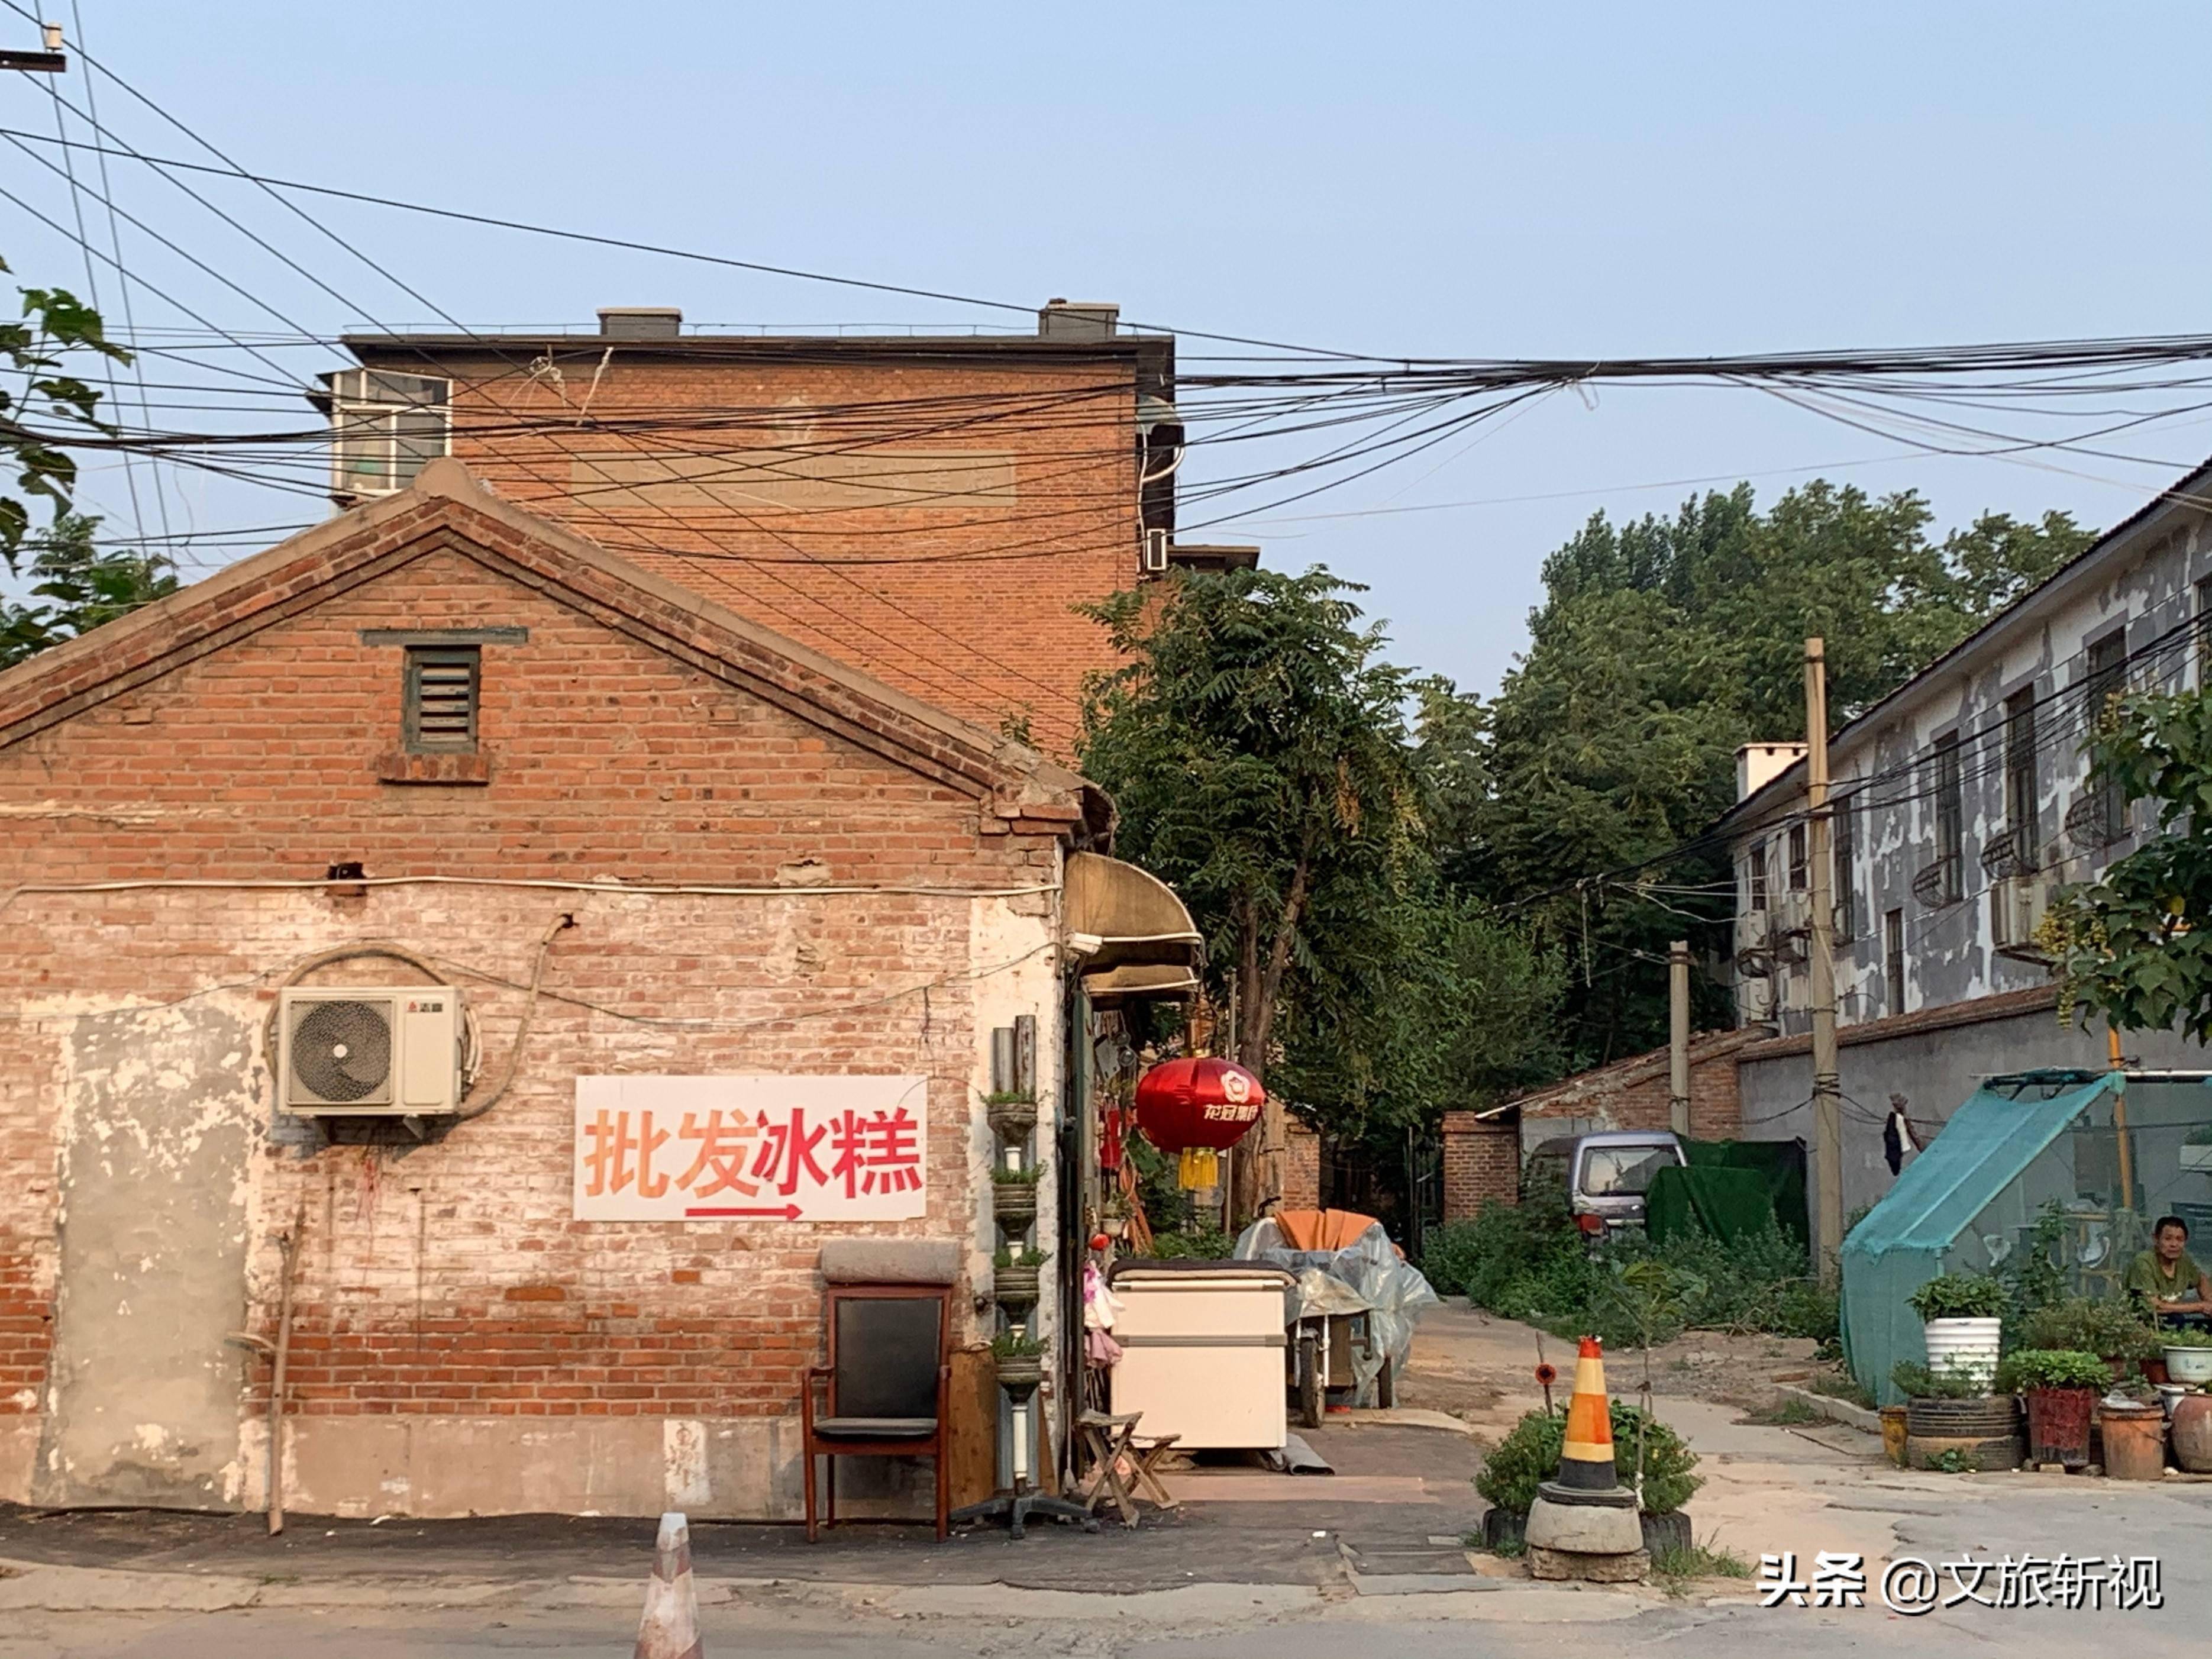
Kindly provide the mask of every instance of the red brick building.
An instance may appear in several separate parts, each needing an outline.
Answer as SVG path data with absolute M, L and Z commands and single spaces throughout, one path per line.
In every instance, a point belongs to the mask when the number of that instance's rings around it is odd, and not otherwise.
M 1054 755 L 1072 753 L 1085 677 L 1115 665 L 1103 629 L 1073 608 L 1138 586 L 1176 562 L 1249 562 L 1251 549 L 1173 549 L 1174 473 L 1182 452 L 1172 337 L 1120 332 L 1112 306 L 1047 306 L 1034 336 L 806 337 L 685 333 L 675 311 L 607 310 L 599 333 L 359 335 L 345 342 L 365 368 L 330 378 L 337 446 L 332 489 L 343 500 L 392 487 L 424 454 L 452 453 L 509 499 L 556 519 L 647 569 L 992 731 L 1012 720 Z
M 988 1278 L 990 1033 L 1024 1015 L 1061 1030 L 1060 877 L 1066 854 L 1106 834 L 1109 805 L 1071 772 L 664 575 L 501 499 L 449 459 L 388 495 L 0 677 L 0 987 L 12 1034 L 0 1050 L 1 1496 L 35 1503 L 243 1507 L 262 1501 L 269 1368 L 231 1334 L 273 1339 L 291 1240 L 293 1402 L 282 1462 L 292 1505 L 339 1513 L 585 1510 L 788 1516 L 797 1503 L 797 1392 L 820 1336 L 815 1251 L 825 1236 L 954 1239 L 973 1287 Z M 577 1079 L 657 1075 L 918 1077 L 923 1182 L 911 1217 L 797 1226 L 773 1218 L 582 1221 Z M 466 1114 L 337 1141 L 276 1106 L 271 1042 L 280 989 L 368 984 L 458 993 L 472 1030 Z M 1098 530 L 1097 581 L 1126 578 L 1133 551 Z M 1038 1044 L 1040 1097 L 1058 1090 L 1057 1044 Z M 1045 1182 L 1037 1237 L 1055 1236 L 1054 1187 Z

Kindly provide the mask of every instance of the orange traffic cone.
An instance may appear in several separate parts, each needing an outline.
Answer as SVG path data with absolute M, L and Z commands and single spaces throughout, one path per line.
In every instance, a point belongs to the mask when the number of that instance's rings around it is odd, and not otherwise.
M 1618 1484 L 1601 1344 L 1593 1337 L 1581 1339 L 1565 1426 L 1558 1482 L 1563 1487 L 1588 1492 L 1609 1491 Z
M 697 1601 L 692 1574 L 686 1516 L 677 1511 L 663 1515 L 657 1538 L 655 1564 L 648 1583 L 634 1659 L 703 1659 L 703 1648 L 698 1628 Z

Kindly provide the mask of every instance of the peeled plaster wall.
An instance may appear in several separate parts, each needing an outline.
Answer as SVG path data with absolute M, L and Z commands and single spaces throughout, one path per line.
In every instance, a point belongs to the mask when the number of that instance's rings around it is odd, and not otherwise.
M 234 1008 L 204 1003 L 84 1016 L 76 1021 L 68 1043 L 60 1135 L 59 1277 L 54 1346 L 30 1494 L 35 1502 L 59 1505 L 90 1502 L 191 1509 L 232 1507 L 240 1492 L 240 1402 L 244 1353 L 227 1339 L 244 1323 L 249 1217 L 249 1163 L 263 1110 L 252 1022 Z

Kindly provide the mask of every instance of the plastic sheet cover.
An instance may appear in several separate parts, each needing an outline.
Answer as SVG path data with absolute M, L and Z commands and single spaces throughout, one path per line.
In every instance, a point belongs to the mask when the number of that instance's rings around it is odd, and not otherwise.
M 1366 1313 L 1374 1340 L 1367 1353 L 1353 1350 L 1354 1406 L 1370 1407 L 1376 1403 L 1376 1379 L 1386 1355 L 1396 1376 L 1403 1377 L 1408 1364 L 1414 1327 L 1422 1311 L 1440 1300 L 1424 1276 L 1400 1255 L 1380 1222 L 1372 1223 L 1342 1249 L 1310 1251 L 1290 1249 L 1282 1228 L 1269 1217 L 1248 1226 L 1236 1242 L 1234 1257 L 1284 1267 L 1297 1277 L 1301 1316 Z

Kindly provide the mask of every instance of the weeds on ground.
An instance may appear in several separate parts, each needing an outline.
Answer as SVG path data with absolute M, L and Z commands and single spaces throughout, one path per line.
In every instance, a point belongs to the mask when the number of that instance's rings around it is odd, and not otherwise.
M 1794 1396 L 1783 1396 L 1747 1413 L 1745 1421 L 1753 1425 L 1771 1426 L 1793 1426 L 1825 1420 L 1822 1413 L 1808 1401 Z
M 1461 1540 L 1463 1547 L 1469 1550 L 1504 1559 L 1519 1559 L 1526 1554 L 1526 1541 L 1519 1537 L 1513 1537 L 1494 1545 L 1486 1542 L 1480 1530 L 1477 1528 L 1465 1533 Z
M 1709 1540 L 1705 1543 L 1661 1550 L 1651 1557 L 1651 1577 L 1668 1595 L 1678 1597 L 1686 1594 L 1692 1580 L 1719 1577 L 1748 1580 L 1753 1574 L 1747 1559 Z
M 1815 1374 L 1805 1385 L 1811 1391 L 1854 1404 L 1869 1410 L 1875 1409 L 1879 1402 L 1873 1392 L 1848 1373 L 1840 1372 Z

